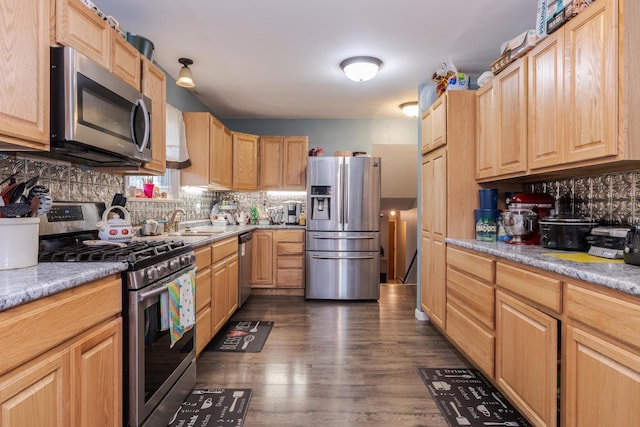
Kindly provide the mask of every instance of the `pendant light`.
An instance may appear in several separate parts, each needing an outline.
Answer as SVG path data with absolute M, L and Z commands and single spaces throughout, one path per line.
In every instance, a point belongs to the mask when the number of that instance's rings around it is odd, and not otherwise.
M 406 102 L 399 105 L 399 107 L 403 112 L 406 116 L 413 117 L 417 117 L 419 113 L 419 105 L 417 101 L 412 101 L 414 102 Z
M 180 69 L 178 78 L 176 82 L 177 85 L 182 87 L 189 88 L 195 87 L 195 82 L 194 84 L 192 73 L 188 65 L 193 65 L 193 61 L 189 58 L 180 58 L 179 62 L 184 66 Z
M 374 77 L 382 66 L 383 62 L 378 58 L 367 56 L 359 56 L 357 57 L 352 57 L 344 60 L 340 63 L 340 67 L 349 79 L 358 82 L 368 81 Z

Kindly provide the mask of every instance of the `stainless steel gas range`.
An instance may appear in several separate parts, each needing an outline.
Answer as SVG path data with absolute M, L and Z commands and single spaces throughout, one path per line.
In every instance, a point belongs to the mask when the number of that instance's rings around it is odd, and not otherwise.
M 123 424 L 133 426 L 151 426 L 166 425 L 196 383 L 195 347 L 195 326 L 185 332 L 172 346 L 164 315 L 168 293 L 168 284 L 195 272 L 195 256 L 192 247 L 180 241 L 146 240 L 131 242 L 121 245 L 110 245 L 94 241 L 97 237 L 96 223 L 100 220 L 106 206 L 102 203 L 57 202 L 45 217 L 41 218 L 39 262 L 127 262 L 128 270 L 122 273 L 123 287 L 123 330 L 124 402 Z

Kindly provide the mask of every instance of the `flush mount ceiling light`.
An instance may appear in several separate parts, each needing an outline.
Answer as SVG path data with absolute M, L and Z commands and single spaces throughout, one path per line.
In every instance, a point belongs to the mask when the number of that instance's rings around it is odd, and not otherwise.
M 381 67 L 382 67 L 383 63 L 380 59 L 374 57 L 364 56 L 360 56 L 356 57 L 352 57 L 344 60 L 340 63 L 340 67 L 349 79 L 358 82 L 362 82 L 367 81 L 373 78 Z
M 410 117 L 417 117 L 419 112 L 419 105 L 417 101 L 412 101 L 414 102 L 406 102 L 399 105 L 399 107 L 403 112 L 406 115 Z
M 178 62 L 184 66 L 180 69 L 178 78 L 176 82 L 177 85 L 182 87 L 189 88 L 195 87 L 195 82 L 194 84 L 192 73 L 188 65 L 193 65 L 193 60 L 186 58 L 180 58 Z

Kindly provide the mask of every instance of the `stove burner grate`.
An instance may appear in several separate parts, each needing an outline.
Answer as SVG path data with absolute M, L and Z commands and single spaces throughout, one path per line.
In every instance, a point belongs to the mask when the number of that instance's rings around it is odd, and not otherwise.
M 95 247 L 79 244 L 48 251 L 42 251 L 39 255 L 39 262 L 124 262 L 135 263 L 155 257 L 162 256 L 171 252 L 184 246 L 184 242 L 178 241 L 150 240 L 152 241 L 133 242 L 122 248 L 106 246 L 99 246 Z

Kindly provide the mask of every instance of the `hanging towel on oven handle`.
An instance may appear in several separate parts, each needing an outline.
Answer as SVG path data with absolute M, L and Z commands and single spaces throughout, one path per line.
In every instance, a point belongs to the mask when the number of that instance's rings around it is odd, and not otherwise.
M 167 284 L 169 305 L 169 327 L 171 343 L 172 348 L 181 337 L 195 325 L 195 275 L 196 269 L 193 268 L 173 280 Z

